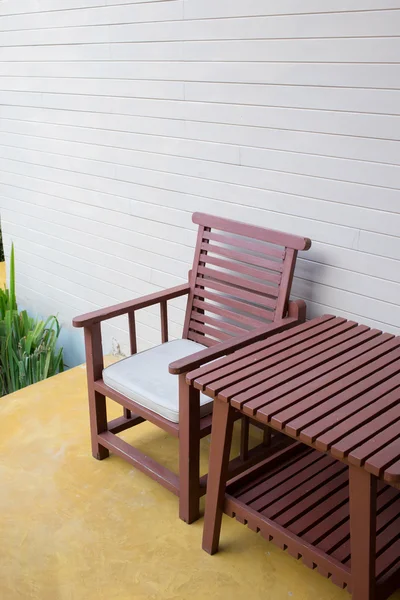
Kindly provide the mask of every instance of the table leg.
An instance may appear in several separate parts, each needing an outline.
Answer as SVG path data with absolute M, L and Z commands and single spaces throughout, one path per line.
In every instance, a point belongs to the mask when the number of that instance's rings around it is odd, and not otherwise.
M 248 459 L 249 445 L 249 433 L 250 421 L 248 416 L 242 416 L 241 421 L 241 428 L 240 451 L 240 458 L 244 463 Z
M 209 465 L 209 471 L 207 481 L 207 489 L 203 538 L 203 549 L 210 554 L 216 553 L 218 549 L 222 518 L 226 484 L 228 476 L 229 457 L 230 453 L 234 419 L 234 411 L 228 403 L 216 400 L 215 399 L 213 411 L 211 443 Z
M 376 596 L 375 571 L 376 537 L 376 500 L 377 482 L 376 478 L 366 471 L 357 467 L 349 466 L 350 527 L 352 590 L 352 600 L 375 600 Z
M 263 445 L 267 447 L 269 447 L 271 444 L 271 436 L 272 438 L 271 432 L 271 428 L 267 426 L 264 428 L 263 435 Z

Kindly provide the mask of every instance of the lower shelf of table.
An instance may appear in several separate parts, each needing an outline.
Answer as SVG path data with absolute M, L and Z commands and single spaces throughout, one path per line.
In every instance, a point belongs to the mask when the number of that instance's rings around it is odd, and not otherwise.
M 306 565 L 327 577 L 342 588 L 347 587 L 351 592 L 351 565 L 348 466 L 301 444 L 286 449 L 236 478 L 226 489 L 225 512 L 279 546 L 297 559 L 301 558 Z M 378 481 L 376 567 L 377 599 L 387 598 L 400 583 L 398 579 L 400 564 L 400 491 Z

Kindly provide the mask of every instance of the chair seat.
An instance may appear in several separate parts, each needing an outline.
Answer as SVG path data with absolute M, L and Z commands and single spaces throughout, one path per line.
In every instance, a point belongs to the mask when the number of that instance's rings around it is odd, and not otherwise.
M 130 399 L 136 403 L 175 423 L 179 423 L 179 409 L 178 376 L 169 373 L 168 368 L 170 363 L 205 349 L 204 345 L 185 339 L 179 339 L 165 343 L 122 360 L 104 369 L 103 374 L 103 379 L 106 385 Z M 212 412 L 213 400 L 200 393 L 201 417 Z

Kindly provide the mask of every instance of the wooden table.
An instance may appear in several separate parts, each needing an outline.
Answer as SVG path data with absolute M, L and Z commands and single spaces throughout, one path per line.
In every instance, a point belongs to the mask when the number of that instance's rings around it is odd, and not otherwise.
M 245 348 L 188 374 L 187 382 L 215 399 L 203 545 L 209 553 L 217 552 L 223 511 L 273 542 L 352 593 L 354 600 L 382 600 L 388 598 L 400 584 L 400 338 L 342 318 L 326 315 Z M 291 437 L 295 442 L 227 483 L 229 454 L 234 417 L 237 411 Z

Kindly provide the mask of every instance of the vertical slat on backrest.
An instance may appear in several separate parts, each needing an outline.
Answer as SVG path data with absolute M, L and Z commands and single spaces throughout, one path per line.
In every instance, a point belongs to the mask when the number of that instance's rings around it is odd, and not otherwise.
M 279 293 L 274 320 L 278 320 L 286 316 L 291 288 L 294 272 L 297 256 L 297 251 L 292 248 L 286 248 L 281 282 L 279 288 Z

